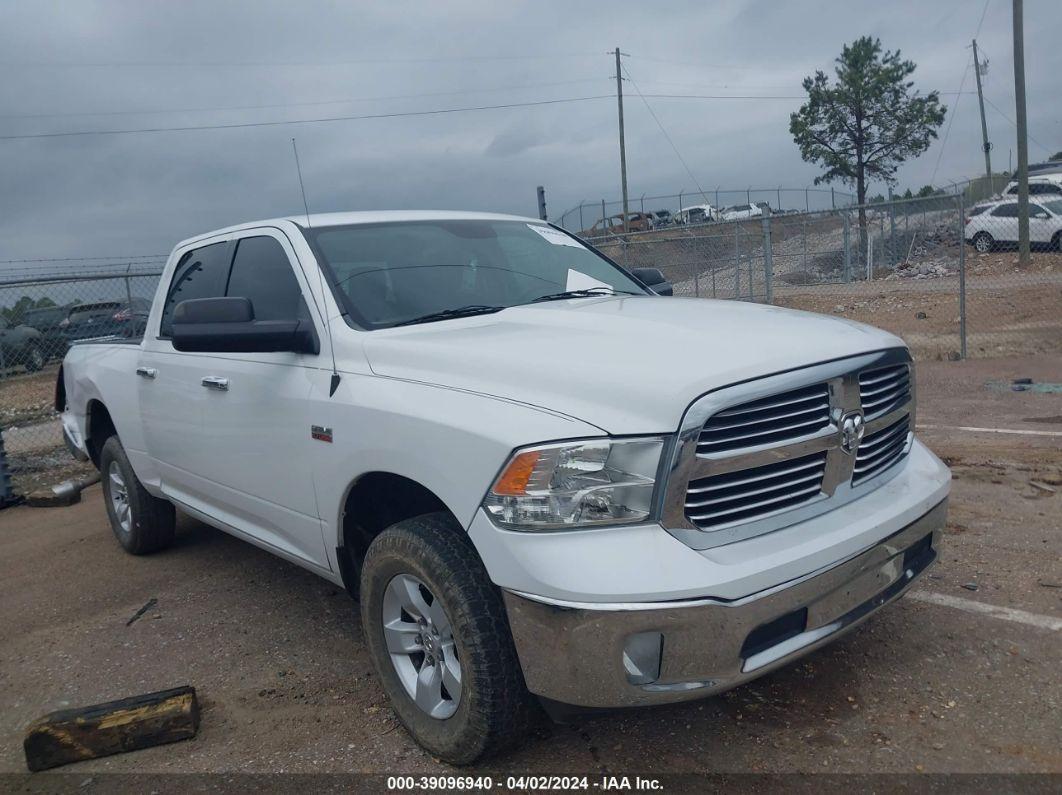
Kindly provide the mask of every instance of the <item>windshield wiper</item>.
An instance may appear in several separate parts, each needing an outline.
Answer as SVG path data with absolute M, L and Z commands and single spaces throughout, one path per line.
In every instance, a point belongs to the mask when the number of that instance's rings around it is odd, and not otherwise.
M 605 286 L 572 290 L 541 296 L 532 300 L 531 303 L 576 298 L 615 295 L 639 295 L 640 293 L 630 291 L 620 290 Z
M 417 317 L 408 320 L 393 324 L 394 327 L 400 326 L 432 322 L 449 319 L 493 313 L 507 308 L 503 306 L 479 305 L 469 305 L 462 307 L 447 309 Z

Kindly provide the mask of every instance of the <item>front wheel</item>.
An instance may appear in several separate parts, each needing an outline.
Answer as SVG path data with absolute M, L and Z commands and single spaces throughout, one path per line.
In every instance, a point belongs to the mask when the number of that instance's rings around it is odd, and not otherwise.
M 973 244 L 976 250 L 981 253 L 987 253 L 991 251 L 994 243 L 992 236 L 986 232 L 978 232 L 973 239 Z
M 372 540 L 361 573 L 361 616 L 367 646 L 381 682 L 401 723 L 418 743 L 434 755 L 452 764 L 464 765 L 511 746 L 527 731 L 533 713 L 502 601 L 464 531 L 447 514 L 425 515 L 396 523 Z

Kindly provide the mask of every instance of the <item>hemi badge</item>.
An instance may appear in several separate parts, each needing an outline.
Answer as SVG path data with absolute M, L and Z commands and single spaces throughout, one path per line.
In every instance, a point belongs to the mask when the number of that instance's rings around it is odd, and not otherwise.
M 331 428 L 315 425 L 311 425 L 311 437 L 316 440 L 331 443 L 333 442 L 333 432 Z

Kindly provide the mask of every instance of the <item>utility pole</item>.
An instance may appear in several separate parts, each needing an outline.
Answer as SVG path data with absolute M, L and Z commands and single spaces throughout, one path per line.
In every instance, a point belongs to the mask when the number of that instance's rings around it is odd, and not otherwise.
M 623 100 L 621 68 L 621 50 L 616 46 L 615 53 L 618 112 L 620 159 L 623 209 L 623 225 L 624 233 L 628 232 L 628 189 L 625 150 Z
M 986 177 L 988 181 L 988 191 L 994 195 L 992 180 L 992 172 L 990 154 L 991 144 L 988 139 L 988 135 L 982 88 L 982 65 L 979 59 L 976 38 L 972 42 L 975 67 L 975 73 L 979 102 L 984 155 L 985 159 Z M 987 60 L 984 65 L 984 69 L 987 70 Z
M 1013 43 L 1018 161 L 1017 165 L 1018 179 L 1018 221 L 1019 243 L 1019 267 L 1029 267 L 1030 261 L 1029 210 L 1028 160 L 1026 103 L 1023 32 L 1023 0 L 1013 0 Z
M 548 220 L 545 198 L 545 190 L 543 186 L 537 186 L 537 197 L 539 218 L 544 221 Z

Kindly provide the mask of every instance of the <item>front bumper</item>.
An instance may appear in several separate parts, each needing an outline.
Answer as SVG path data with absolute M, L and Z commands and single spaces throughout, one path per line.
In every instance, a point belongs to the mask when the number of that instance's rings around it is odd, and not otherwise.
M 668 603 L 607 605 L 536 601 L 505 590 L 505 604 L 527 685 L 531 692 L 561 703 L 587 707 L 620 707 L 666 703 L 702 697 L 726 690 L 774 669 L 842 635 L 884 605 L 902 595 L 922 572 L 936 560 L 947 510 L 946 498 L 914 522 L 854 557 L 818 573 L 736 601 L 706 599 Z

